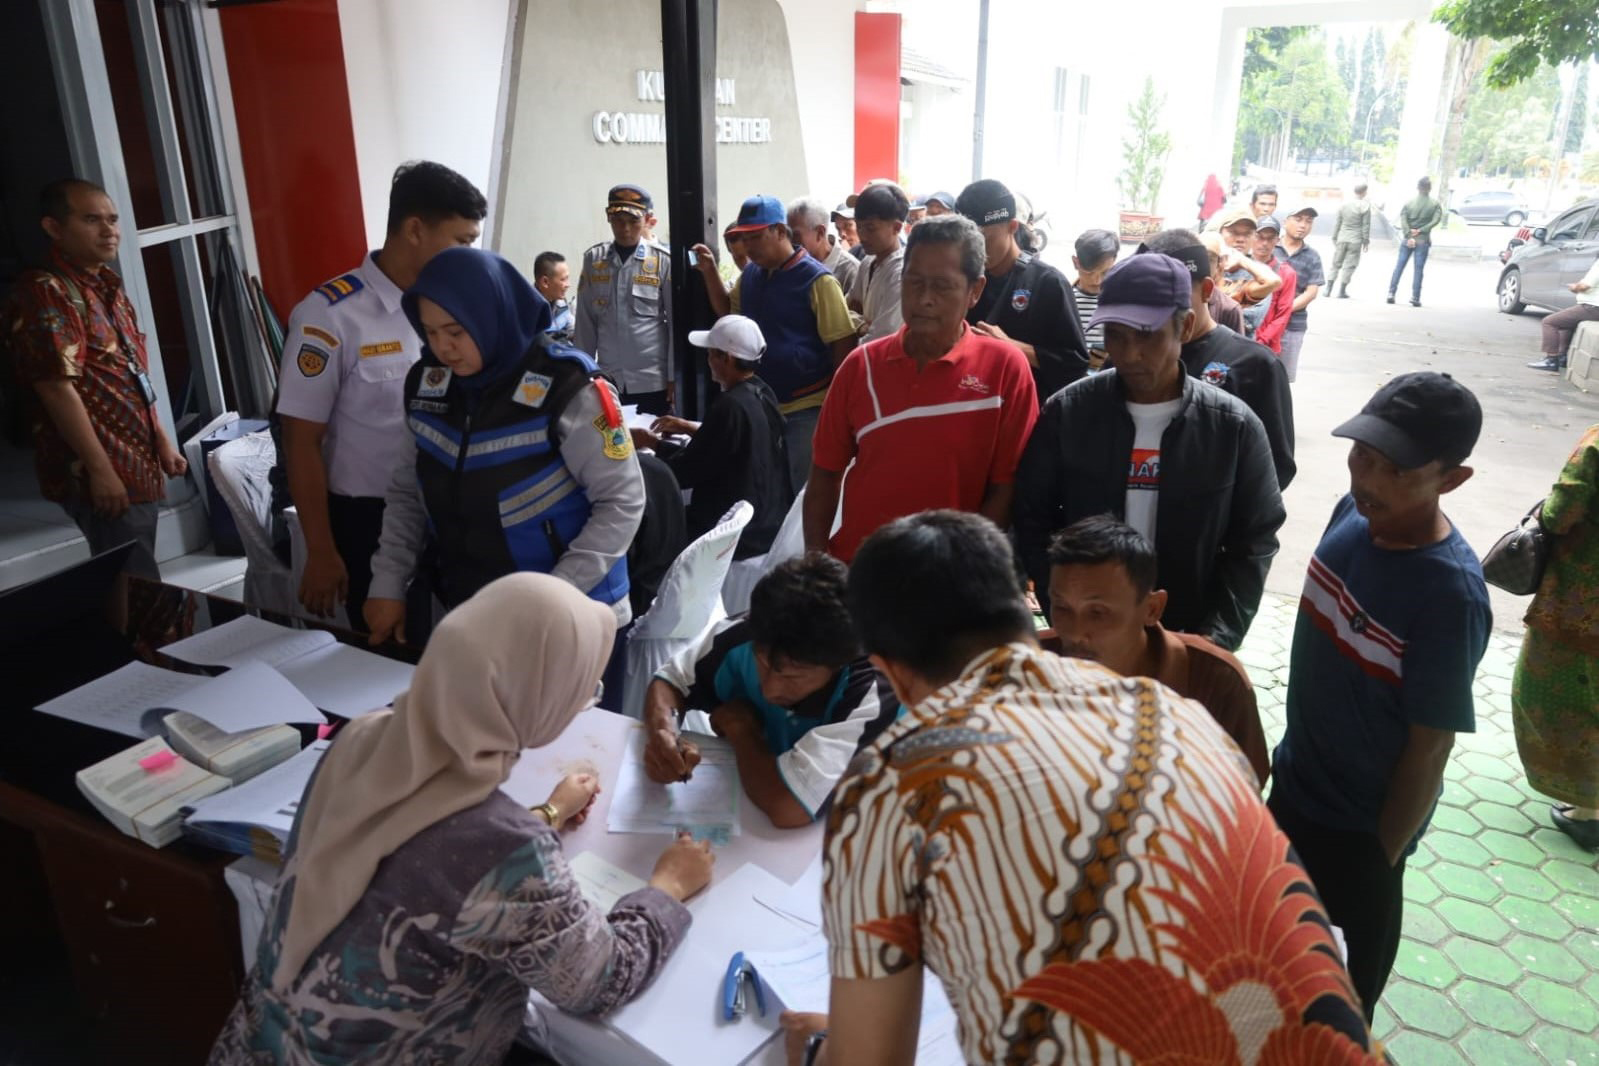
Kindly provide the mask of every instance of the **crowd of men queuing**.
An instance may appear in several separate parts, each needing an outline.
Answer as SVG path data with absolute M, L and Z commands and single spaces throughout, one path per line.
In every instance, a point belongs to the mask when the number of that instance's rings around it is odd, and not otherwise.
M 1402 870 L 1429 821 L 1455 733 L 1473 730 L 1472 679 L 1490 624 L 1478 560 L 1439 507 L 1466 478 L 1482 415 L 1472 393 L 1442 373 L 1400 374 L 1334 433 L 1350 440 L 1350 481 L 1310 565 L 1293 642 L 1285 738 L 1268 753 L 1246 671 L 1234 656 L 1260 605 L 1295 467 L 1292 383 L 1304 349 L 1311 305 L 1329 280 L 1307 238 L 1316 208 L 1281 213 L 1269 186 L 1201 232 L 1169 228 L 1125 256 L 1114 232 L 1089 229 L 1074 242 L 1073 280 L 1035 255 L 1013 191 L 992 178 L 913 200 L 894 182 L 874 182 L 838 205 L 751 195 L 723 234 L 731 271 L 712 248 L 662 244 L 650 192 L 619 183 L 596 206 L 611 234 L 574 259 L 541 253 L 530 278 L 476 243 L 487 204 L 463 177 L 426 161 L 395 172 L 384 245 L 305 296 L 289 315 L 274 413 L 284 500 L 297 506 L 307 552 L 300 601 L 384 640 L 426 641 L 429 617 L 517 570 L 553 574 L 614 611 L 619 633 L 604 691 L 615 697 L 627 623 L 648 609 L 669 562 L 742 499 L 755 509 L 735 555 L 762 556 L 797 505 L 807 553 L 764 578 L 750 607 L 658 673 L 645 701 L 649 774 L 665 782 L 692 775 L 699 754 L 679 719 L 697 707 L 734 746 L 748 797 L 780 827 L 828 818 L 826 911 L 835 985 L 832 1016 L 786 1018 L 797 1047 L 819 1062 L 891 1062 L 913 1037 L 923 966 L 946 982 L 970 1061 L 1069 1059 L 1097 1037 L 1153 1052 L 1189 1039 L 1146 1000 L 1198 999 L 1242 1040 L 1290 1040 L 1279 1030 L 1325 1028 L 1358 1062 L 1399 941 Z M 46 189 L 41 209 L 54 258 L 21 286 L 8 323 L 19 379 L 34 387 L 40 487 L 78 520 L 95 549 L 135 539 L 135 571 L 155 577 L 154 514 L 166 478 L 185 471 L 154 413 L 141 334 L 115 272 L 117 209 L 96 185 L 70 180 Z M 680 417 L 670 274 L 692 261 L 718 318 L 689 341 L 703 350 L 717 393 L 699 423 Z M 1264 1011 L 1214 966 L 1242 949 L 1277 999 Z M 1343 286 L 1369 238 L 1369 221 L 1339 242 Z M 1272 908 L 1227 910 L 1255 889 L 1272 892 Z M 627 428 L 626 406 L 655 417 L 649 428 Z M 1328 924 L 1347 942 L 1347 971 L 1338 963 Z

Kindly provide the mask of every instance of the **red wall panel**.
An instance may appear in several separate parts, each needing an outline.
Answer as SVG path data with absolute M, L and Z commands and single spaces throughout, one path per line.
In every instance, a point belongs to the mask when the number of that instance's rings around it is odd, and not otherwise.
M 365 228 L 357 173 L 355 144 L 336 0 L 280 0 L 276 3 L 223 8 L 220 17 L 262 282 L 271 303 L 282 317 L 314 287 L 358 263 L 365 252 Z
M 854 161 L 855 191 L 874 178 L 899 179 L 898 157 L 901 89 L 900 82 L 901 15 L 857 12 L 855 16 L 855 140 Z

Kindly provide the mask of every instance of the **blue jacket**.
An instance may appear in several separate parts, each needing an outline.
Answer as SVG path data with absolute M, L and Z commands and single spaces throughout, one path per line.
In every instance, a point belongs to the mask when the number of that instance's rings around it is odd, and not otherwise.
M 783 267 L 769 272 L 752 262 L 746 266 L 739 283 L 739 312 L 757 322 L 768 346 L 759 373 L 776 395 L 779 404 L 785 405 L 828 388 L 833 373 L 832 346 L 820 336 L 811 302 L 811 286 L 829 271 L 820 263 L 802 251 Z

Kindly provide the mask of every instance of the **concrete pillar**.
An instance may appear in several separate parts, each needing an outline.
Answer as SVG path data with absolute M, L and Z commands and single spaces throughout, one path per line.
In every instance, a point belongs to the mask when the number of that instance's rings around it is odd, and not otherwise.
M 1450 36 L 1443 27 L 1429 21 L 1418 21 L 1415 26 L 1413 47 L 1406 89 L 1405 105 L 1401 120 L 1394 172 L 1389 185 L 1389 212 L 1395 214 L 1399 205 L 1411 197 L 1417 180 L 1428 173 L 1429 162 L 1433 158 L 1432 145 L 1439 132 L 1437 123 Z M 1438 175 L 1431 175 L 1436 183 Z
M 1215 77 L 1212 99 L 1211 135 L 1207 140 L 1208 163 L 1226 188 L 1232 176 L 1232 157 L 1236 136 L 1245 50 L 1248 28 L 1237 9 L 1227 9 L 1223 13 L 1217 41 Z

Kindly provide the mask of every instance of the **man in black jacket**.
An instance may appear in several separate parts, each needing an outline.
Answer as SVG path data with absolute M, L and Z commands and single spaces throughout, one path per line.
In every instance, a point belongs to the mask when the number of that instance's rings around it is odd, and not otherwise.
M 1194 322 L 1182 345 L 1181 362 L 1188 373 L 1241 399 L 1261 419 L 1271 449 L 1279 490 L 1286 490 L 1295 473 L 1292 397 L 1286 371 L 1281 361 L 1263 345 L 1214 322 L 1208 306 L 1215 285 L 1211 257 L 1197 235 L 1183 228 L 1158 232 L 1140 248 L 1140 252 L 1161 253 L 1181 261 L 1191 272 Z
M 980 334 L 1009 341 L 1021 349 L 1033 370 L 1040 405 L 1056 391 L 1086 375 L 1090 353 L 1069 284 L 1061 272 L 1022 250 L 1015 237 L 1020 221 L 1014 196 L 1001 182 L 985 178 L 966 186 L 957 199 L 957 211 L 981 227 L 986 245 L 986 284 L 977 302 L 967 314 L 967 322 Z
M 1111 369 L 1075 383 L 1047 401 L 1018 469 L 1013 520 L 1023 561 L 1037 588 L 1047 588 L 1049 569 L 1046 551 L 1050 535 L 1086 516 L 1109 513 L 1128 522 L 1156 546 L 1159 585 L 1170 593 L 1165 619 L 1169 628 L 1198 634 L 1230 650 L 1238 648 L 1258 607 L 1285 514 L 1265 430 L 1245 403 L 1184 373 L 1180 359 L 1182 340 L 1194 321 L 1189 267 L 1166 255 L 1151 252 L 1121 261 L 1107 274 L 1091 326 L 1104 322 Z
M 742 315 L 725 315 L 707 331 L 691 331 L 687 337 L 692 345 L 710 349 L 707 362 L 712 378 L 723 390 L 713 398 L 704 422 L 696 423 L 674 416 L 659 417 L 648 431 L 632 430 L 636 447 L 658 449 L 683 489 L 694 490 L 687 511 L 687 535 L 691 541 L 716 527 L 725 513 L 740 500 L 748 500 L 756 512 L 742 534 L 734 554 L 736 560 L 767 552 L 794 498 L 783 431 L 784 421 L 771 387 L 755 373 L 767 346 L 756 322 Z M 661 436 L 688 436 L 689 442 L 681 448 L 662 447 Z

